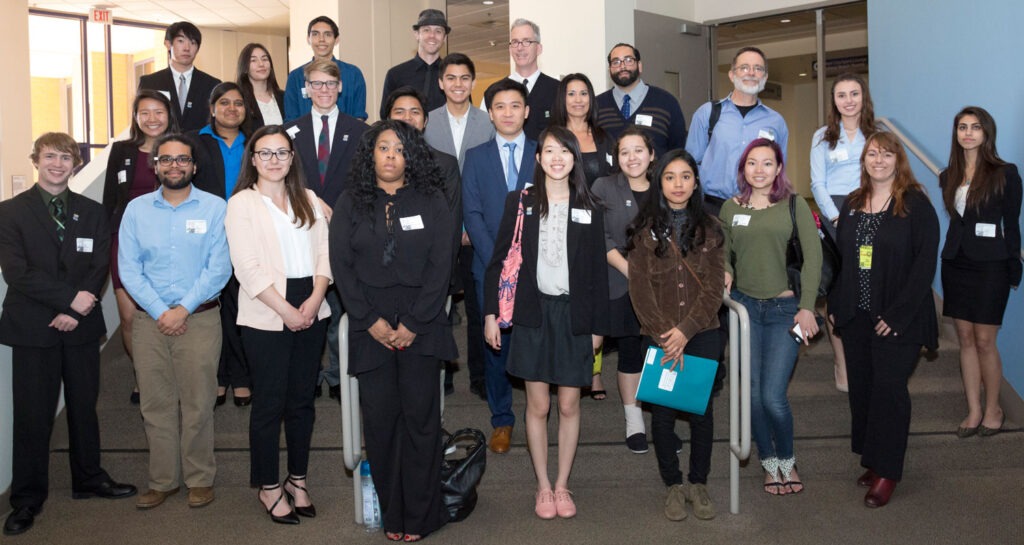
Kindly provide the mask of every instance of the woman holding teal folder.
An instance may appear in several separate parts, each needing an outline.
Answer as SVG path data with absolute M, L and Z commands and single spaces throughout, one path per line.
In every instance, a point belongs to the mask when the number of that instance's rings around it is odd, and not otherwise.
M 652 193 L 628 232 L 629 293 L 644 336 L 644 347 L 659 346 L 664 352 L 663 365 L 670 365 L 674 369 L 682 365 L 684 354 L 716 360 L 720 351 L 717 311 L 721 304 L 724 285 L 723 233 L 718 221 L 704 212 L 702 192 L 695 160 L 683 149 L 669 151 L 659 160 L 652 177 L 661 189 Z M 680 521 L 687 517 L 685 502 L 692 503 L 695 516 L 703 520 L 714 518 L 715 510 L 706 488 L 713 442 L 713 394 L 703 415 L 681 413 L 690 421 L 691 447 L 687 482 L 683 480 L 677 453 L 678 444 L 674 429 L 679 410 L 648 403 L 652 416 L 652 435 L 661 478 L 668 488 L 664 513 L 669 520 Z M 713 392 L 720 391 L 724 368 L 719 365 Z

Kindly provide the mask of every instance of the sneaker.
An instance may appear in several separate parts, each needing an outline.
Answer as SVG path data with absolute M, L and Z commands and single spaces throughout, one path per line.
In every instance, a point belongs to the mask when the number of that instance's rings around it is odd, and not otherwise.
M 635 433 L 626 438 L 625 442 L 628 449 L 635 454 L 642 454 L 647 453 L 649 449 L 645 433 Z
M 687 512 L 685 508 L 686 494 L 684 484 L 669 485 L 667 496 L 665 501 L 664 514 L 669 520 L 676 521 L 681 521 L 687 519 Z
M 709 520 L 715 518 L 716 514 L 714 504 L 710 498 L 705 484 L 690 484 L 686 491 L 686 501 L 692 503 L 695 516 L 701 520 Z

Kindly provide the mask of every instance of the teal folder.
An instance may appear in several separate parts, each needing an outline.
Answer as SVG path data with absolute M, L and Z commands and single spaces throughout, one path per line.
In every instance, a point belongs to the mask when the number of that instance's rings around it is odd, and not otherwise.
M 664 356 L 664 350 L 652 345 L 646 353 L 644 365 L 636 397 L 640 401 L 652 403 L 703 416 L 706 409 L 719 362 L 710 359 L 684 354 L 682 368 L 672 372 L 669 365 L 662 366 L 661 360 Z

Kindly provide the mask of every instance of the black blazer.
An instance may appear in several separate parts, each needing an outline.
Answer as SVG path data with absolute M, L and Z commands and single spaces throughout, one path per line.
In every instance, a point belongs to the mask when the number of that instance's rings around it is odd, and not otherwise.
M 151 74 L 142 76 L 138 88 L 169 92 L 171 104 L 171 114 L 177 122 L 179 129 L 183 132 L 200 129 L 209 123 L 209 101 L 212 89 L 222 81 L 198 69 L 194 69 L 188 91 L 184 113 L 179 110 L 178 105 L 177 85 L 169 67 Z
M 591 213 L 591 222 L 587 224 L 573 221 L 570 213 L 567 231 L 567 255 L 569 264 L 570 303 L 573 333 L 577 335 L 590 334 L 606 335 L 609 302 L 605 243 L 602 208 L 598 205 Z M 540 292 L 537 285 L 537 268 L 540 214 L 532 195 L 528 193 L 523 199 L 524 208 L 533 207 L 532 213 L 524 217 L 522 240 L 522 260 L 515 297 L 513 323 L 530 327 L 541 327 Z M 498 287 L 500 274 L 514 234 L 520 192 L 515 191 L 508 194 L 492 257 L 485 276 L 483 309 L 485 314 L 498 314 Z M 575 203 L 576 195 L 573 191 L 570 196 L 570 203 Z
M 193 182 L 193 186 L 227 200 L 231 196 L 226 194 L 226 187 L 224 161 L 219 142 L 213 136 L 206 134 L 200 134 L 196 131 L 191 131 L 186 135 L 196 143 L 195 162 L 197 168 Z
M 528 139 L 537 141 L 540 134 L 547 126 L 550 121 L 551 115 L 560 81 L 541 72 L 527 98 L 527 105 L 530 110 L 523 129 Z M 514 80 L 521 83 L 524 78 Z M 509 76 L 505 79 L 514 79 Z
M 121 217 L 127 205 L 131 187 L 134 182 L 134 174 L 136 167 L 138 148 L 126 141 L 120 141 L 112 144 L 108 159 L 102 199 L 111 230 L 116 231 L 120 223 Z M 118 176 L 121 171 L 125 171 L 125 180 L 121 182 Z
M 332 209 L 346 187 L 350 166 L 361 137 L 368 127 L 364 122 L 339 111 L 324 184 L 321 186 L 318 170 L 317 143 L 314 139 L 312 114 L 308 114 L 285 124 L 285 129 L 292 138 L 296 153 L 300 159 L 307 186 Z
M 1002 174 L 1005 178 L 1004 190 L 1001 196 L 991 198 L 979 211 L 967 206 L 963 217 L 955 210 L 949 211 L 950 217 L 949 225 L 941 255 L 941 259 L 955 259 L 960 251 L 968 258 L 975 261 L 995 261 L 1006 260 L 1010 286 L 1019 286 L 1022 278 L 1021 245 L 1021 235 L 1019 221 L 1022 199 L 1022 179 L 1015 164 L 1007 164 L 1002 169 Z M 995 224 L 995 237 L 981 237 L 976 234 L 976 226 L 980 223 Z M 940 187 L 947 187 L 947 171 L 940 173 Z
M 78 345 L 94 342 L 107 332 L 100 304 L 84 317 L 71 309 L 70 305 L 80 290 L 89 291 L 99 298 L 107 277 L 110 255 L 110 235 L 108 229 L 107 214 L 102 205 L 76 193 L 69 193 L 67 219 L 64 242 L 58 241 L 53 220 L 37 189 L 31 188 L 11 199 L 0 203 L 0 268 L 8 287 L 0 320 L 0 343 L 11 346 L 52 347 L 62 342 L 68 345 Z M 48 325 L 60 312 L 79 320 L 79 325 L 71 332 L 60 332 Z
M 911 190 L 904 196 L 908 214 L 904 217 L 895 216 L 890 206 L 878 228 L 873 245 L 870 292 L 871 314 L 884 320 L 896 335 L 892 340 L 917 344 L 934 349 L 938 344 L 938 325 L 932 293 L 932 283 L 936 269 L 939 232 L 937 216 L 929 198 L 923 193 Z M 829 310 L 835 317 L 835 326 L 840 330 L 853 319 L 857 311 L 859 250 L 856 240 L 857 221 L 847 200 L 840 212 L 837 234 L 837 242 L 843 266 L 829 297 Z
M 250 134 L 266 125 L 266 124 L 261 111 L 258 106 L 258 102 L 254 97 L 252 100 L 254 107 L 250 108 L 249 119 Z M 284 119 L 284 91 L 277 91 L 274 96 L 276 102 L 281 113 L 282 119 Z

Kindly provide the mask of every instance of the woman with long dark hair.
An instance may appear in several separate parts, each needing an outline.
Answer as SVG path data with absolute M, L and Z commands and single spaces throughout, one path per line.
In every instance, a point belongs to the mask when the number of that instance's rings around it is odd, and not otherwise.
M 484 337 L 493 349 L 501 349 L 501 336 L 497 320 L 499 277 L 512 242 L 521 199 L 523 210 L 521 241 L 522 257 L 515 297 L 507 372 L 525 380 L 527 404 L 525 420 L 529 451 L 537 479 L 535 512 L 541 519 L 570 518 L 577 513 L 568 485 L 580 433 L 580 390 L 591 384 L 594 350 L 606 325 L 608 294 L 602 209 L 587 187 L 583 174 L 578 143 L 570 130 L 552 125 L 540 134 L 532 187 L 508 195 L 492 258 L 487 270 L 484 289 Z M 557 385 L 558 427 L 558 455 L 557 476 L 553 487 L 548 474 L 548 446 L 547 421 L 551 406 L 550 386 Z
M 861 159 L 862 171 L 860 188 L 850 194 L 839 215 L 838 242 L 843 265 L 828 302 L 834 325 L 843 337 L 848 369 L 852 451 L 861 456 L 860 464 L 867 470 L 856 481 L 869 489 L 864 499 L 866 507 L 886 506 L 902 476 L 911 416 L 911 402 L 907 385 L 923 347 L 937 348 L 937 321 L 931 287 L 935 272 L 939 232 L 936 213 L 922 186 L 915 179 L 905 151 L 897 137 L 885 131 L 868 136 Z
M 402 121 L 386 120 L 375 123 L 364 134 L 355 153 L 347 189 L 339 199 L 331 223 L 331 261 L 349 322 L 350 348 L 349 373 L 359 378 L 360 400 L 367 455 L 383 515 L 383 527 L 389 540 L 416 541 L 440 528 L 447 520 L 440 491 L 441 445 L 440 396 L 438 385 L 441 362 L 456 359 L 457 351 L 444 307 L 452 268 L 454 225 L 443 190 L 442 175 L 420 133 Z
M 793 447 L 793 417 L 787 394 L 789 381 L 796 362 L 800 343 L 808 344 L 818 330 L 814 309 L 820 277 L 822 257 L 818 233 L 809 207 L 802 197 L 790 198 L 795 193 L 785 173 L 782 150 L 777 143 L 760 137 L 749 144 L 742 155 L 738 167 L 738 194 L 724 203 L 720 214 L 725 230 L 725 286 L 732 298 L 745 306 L 750 315 L 751 429 L 765 474 L 764 489 L 768 494 L 781 495 L 801 492 L 804 486 L 795 470 L 796 460 Z M 788 284 L 786 248 L 794 227 L 794 220 L 790 210 L 791 201 L 795 209 L 795 221 L 804 261 L 799 278 L 799 297 Z
M 260 43 L 248 43 L 241 51 L 238 58 L 236 72 L 236 83 L 241 91 L 248 115 L 247 123 L 250 133 L 266 125 L 279 124 L 283 123 L 284 101 L 284 92 L 278 84 L 272 58 L 266 48 Z
M 115 292 L 120 320 L 122 341 L 128 357 L 132 358 L 131 327 L 136 305 L 121 283 L 117 265 L 118 239 L 118 228 L 127 203 L 139 196 L 153 191 L 160 187 L 150 156 L 153 144 L 159 137 L 169 132 L 177 132 L 176 122 L 171 114 L 171 103 L 169 98 L 154 90 L 140 89 L 132 103 L 132 121 L 129 140 L 112 143 L 108 159 L 103 194 L 103 203 L 108 215 L 112 233 L 110 268 L 112 284 Z M 139 392 L 136 385 L 130 397 L 131 404 L 139 404 Z
M 1022 274 L 1019 218 L 1022 198 L 1022 182 L 1016 166 L 1001 160 L 996 151 L 996 123 L 984 108 L 968 106 L 955 115 L 948 168 L 940 174 L 939 181 L 946 210 L 951 220 L 942 252 L 943 315 L 953 318 L 959 340 L 961 373 L 969 412 L 957 429 L 958 437 L 965 438 L 976 434 L 987 436 L 1000 432 L 1004 417 L 998 400 L 1002 378 L 1002 363 L 996 342 L 1011 288 L 1019 287 Z
M 684 149 L 670 151 L 658 161 L 652 176 L 660 185 L 647 200 L 629 231 L 628 261 L 629 267 L 629 291 L 643 334 L 643 347 L 660 346 L 666 353 L 662 365 L 681 366 L 684 354 L 717 360 L 720 350 L 717 313 L 722 301 L 724 281 L 724 235 L 717 219 L 706 214 L 696 161 Z M 704 520 L 714 518 L 715 510 L 706 487 L 710 467 L 714 430 L 713 400 L 722 386 L 723 373 L 717 373 L 712 395 L 703 415 L 682 413 L 672 408 L 651 404 L 652 432 L 660 475 L 668 490 L 664 513 L 668 519 L 676 521 L 686 519 L 685 502 L 692 502 L 695 517 Z M 680 415 L 690 420 L 691 448 L 687 481 L 680 470 L 675 422 Z

